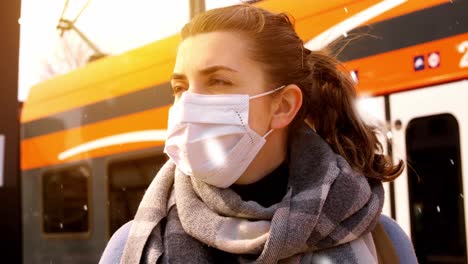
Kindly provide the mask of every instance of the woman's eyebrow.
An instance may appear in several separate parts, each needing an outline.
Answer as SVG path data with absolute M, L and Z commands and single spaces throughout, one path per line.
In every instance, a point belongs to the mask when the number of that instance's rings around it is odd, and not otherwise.
M 185 80 L 187 79 L 186 75 L 178 73 L 173 73 L 171 79 L 172 80 Z
M 221 65 L 214 65 L 216 66 L 211 66 L 206 68 L 199 71 L 200 75 L 208 75 L 218 71 L 223 70 L 231 72 L 238 72 L 238 71 L 229 67 Z M 187 80 L 187 78 L 185 74 L 177 73 L 173 73 L 171 79 L 172 80 Z
M 201 70 L 198 72 L 202 75 L 208 75 L 218 71 L 223 70 L 233 72 L 238 72 L 238 71 L 229 67 L 221 65 L 214 65 L 216 66 L 211 66 Z

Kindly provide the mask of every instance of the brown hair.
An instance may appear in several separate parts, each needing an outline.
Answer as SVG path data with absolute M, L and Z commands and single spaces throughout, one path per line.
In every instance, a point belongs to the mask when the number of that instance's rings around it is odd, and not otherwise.
M 376 129 L 364 123 L 356 112 L 355 105 L 356 94 L 353 82 L 339 62 L 325 49 L 318 51 L 312 51 L 305 48 L 303 41 L 299 38 L 289 17 L 285 13 L 276 14 L 251 5 L 238 5 L 210 10 L 195 17 L 181 30 L 182 39 L 202 33 L 218 31 L 229 31 L 238 32 L 246 36 L 246 40 L 251 42 L 250 49 L 251 57 L 262 64 L 273 87 L 288 84 L 295 84 L 301 89 L 304 96 L 302 107 L 290 126 L 291 130 L 305 120 L 310 121 L 314 126 L 318 134 L 328 142 L 334 151 L 344 157 L 354 169 L 362 173 L 367 177 L 385 181 L 393 180 L 403 171 L 403 164 L 401 160 L 396 166 L 389 157 L 382 154 L 382 146 L 376 136 Z

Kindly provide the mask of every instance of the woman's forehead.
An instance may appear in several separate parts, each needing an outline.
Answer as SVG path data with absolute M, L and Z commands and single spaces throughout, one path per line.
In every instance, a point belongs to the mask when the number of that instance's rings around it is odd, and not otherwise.
M 247 41 L 239 34 L 231 32 L 211 32 L 209 33 L 204 33 L 193 36 L 186 39 L 179 45 L 174 72 L 180 73 L 186 73 L 190 71 L 203 69 L 219 65 L 228 67 L 240 71 L 244 68 L 251 68 L 255 63 L 249 58 L 247 50 Z

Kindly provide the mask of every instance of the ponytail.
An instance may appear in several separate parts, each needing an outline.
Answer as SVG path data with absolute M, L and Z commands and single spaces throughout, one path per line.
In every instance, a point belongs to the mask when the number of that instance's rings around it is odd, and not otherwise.
M 305 50 L 304 63 L 309 72 L 302 82 L 301 87 L 304 94 L 303 106 L 296 118 L 295 123 L 305 120 L 312 124 L 319 135 L 326 140 L 335 152 L 345 158 L 354 169 L 362 173 L 368 177 L 384 181 L 391 181 L 400 175 L 403 169 L 402 160 L 395 166 L 389 156 L 383 155 L 383 148 L 376 135 L 377 128 L 364 123 L 357 112 L 355 104 L 356 94 L 353 82 L 339 62 L 325 50 L 315 51 Z

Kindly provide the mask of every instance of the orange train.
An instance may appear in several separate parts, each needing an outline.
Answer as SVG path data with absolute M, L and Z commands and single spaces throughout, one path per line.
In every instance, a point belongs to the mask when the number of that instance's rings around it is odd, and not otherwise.
M 279 1 L 265 0 L 255 4 L 273 11 L 287 12 L 295 17 L 296 28 L 308 48 L 317 49 L 341 36 L 364 35 L 345 47 L 339 56 L 356 82 L 360 94 L 359 107 L 370 117 L 387 128 L 381 139 L 394 160 L 403 159 L 409 164 L 402 176 L 386 187 L 385 213 L 395 218 L 413 240 L 419 260 L 424 263 L 448 262 L 467 263 L 467 222 L 468 202 L 463 197 L 468 190 L 468 160 L 468 0 L 380 0 Z M 173 99 L 169 82 L 180 37 L 172 36 L 135 50 L 91 63 L 85 67 L 34 86 L 24 104 L 21 119 L 21 145 L 23 257 L 25 263 L 96 263 L 111 234 L 132 217 L 146 188 L 166 158 L 162 152 L 168 111 Z

